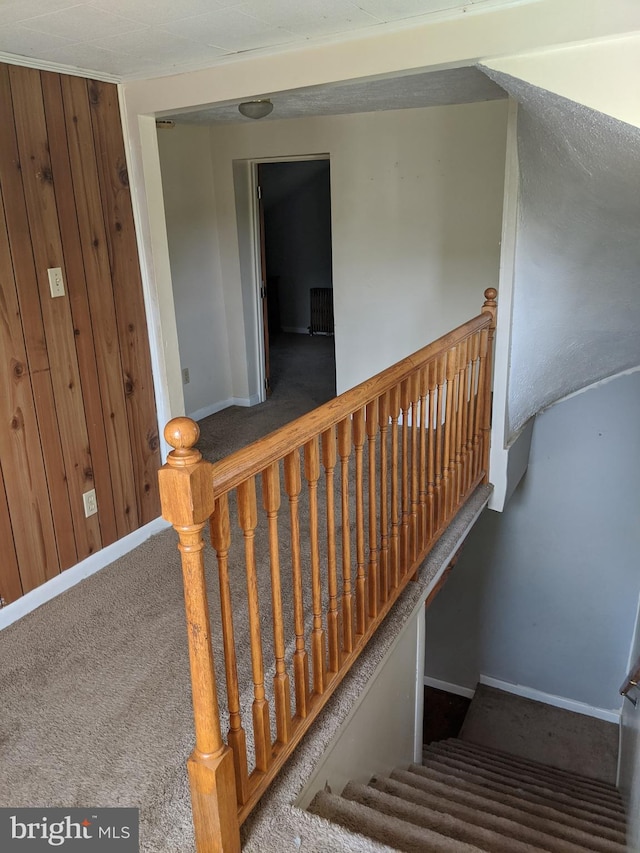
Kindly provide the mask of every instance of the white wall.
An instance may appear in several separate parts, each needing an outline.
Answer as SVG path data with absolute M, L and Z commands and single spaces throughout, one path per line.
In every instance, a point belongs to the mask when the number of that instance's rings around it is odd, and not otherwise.
M 636 126 L 640 126 L 640 98 L 629 97 L 631 81 L 640 79 L 640 36 L 636 34 L 600 42 L 591 42 L 568 46 L 561 49 L 541 51 L 486 61 L 487 67 L 524 80 L 610 116 Z
M 200 411 L 232 397 L 226 317 L 223 291 L 221 286 L 213 178 L 208 129 L 195 126 L 182 125 L 170 130 L 159 130 L 158 137 L 173 291 L 181 367 L 189 369 L 190 383 L 183 386 L 186 413 L 198 416 Z
M 625 800 L 628 820 L 627 839 L 628 848 L 635 853 L 640 850 L 640 690 L 636 689 L 628 694 L 639 702 L 635 709 L 629 700 L 625 700 L 623 704 L 620 747 L 620 759 L 618 784 Z M 634 666 L 640 655 L 640 605 L 639 607 L 629 661 L 628 671 Z
M 331 196 L 337 384 L 338 392 L 348 389 L 479 312 L 484 288 L 496 285 L 498 271 L 507 105 L 500 101 L 457 106 L 212 127 L 211 131 L 220 243 L 220 262 L 229 322 L 229 336 L 241 359 L 242 339 L 256 334 L 257 313 L 252 327 L 245 307 L 255 296 L 255 283 L 244 280 L 240 266 L 239 240 L 252 223 L 235 218 L 233 164 L 253 159 L 328 153 L 331 161 Z M 233 308 L 245 303 L 244 328 L 240 310 Z M 249 381 L 250 394 L 257 384 Z
M 262 95 L 276 96 L 279 91 L 371 76 L 490 62 L 538 50 L 560 55 L 574 47 L 570 44 L 606 39 L 611 44 L 640 29 L 640 6 L 627 0 L 613 0 L 605 5 L 599 0 L 540 0 L 534 3 L 479 9 L 477 14 L 445 12 L 396 31 L 377 27 L 352 39 L 324 40 L 301 48 L 250 53 L 201 71 L 127 83 L 120 87 L 127 156 L 140 249 L 144 290 L 149 322 L 157 401 L 161 422 L 182 411 L 182 391 L 162 204 L 154 116 L 224 102 L 237 102 Z M 635 103 L 632 88 L 608 85 L 607 63 L 600 92 L 621 92 L 625 104 Z
M 536 417 L 528 471 L 503 513 L 486 512 L 472 532 L 454 572 L 427 614 L 426 675 L 472 689 L 481 674 L 599 709 L 620 710 L 618 689 L 625 673 L 640 587 L 636 561 L 639 548 L 637 483 L 640 472 L 640 372 L 622 376 L 562 402 Z
M 424 643 L 424 606 L 419 606 L 405 624 L 401 632 L 337 733 L 327 748 L 296 803 L 301 808 L 306 808 L 317 792 L 328 786 L 334 794 L 339 794 L 349 781 L 366 784 L 375 774 L 388 774 L 399 765 L 406 765 L 416 760 L 416 733 L 422 730 L 423 689 L 416 664 L 422 660 L 420 644 Z

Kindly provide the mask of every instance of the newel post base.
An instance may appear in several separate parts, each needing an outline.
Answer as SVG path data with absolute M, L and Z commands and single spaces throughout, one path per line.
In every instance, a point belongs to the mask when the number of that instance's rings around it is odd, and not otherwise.
M 235 779 L 232 750 L 225 746 L 219 755 L 202 755 L 195 749 L 187 761 L 197 853 L 241 853 L 240 835 L 235 790 Z

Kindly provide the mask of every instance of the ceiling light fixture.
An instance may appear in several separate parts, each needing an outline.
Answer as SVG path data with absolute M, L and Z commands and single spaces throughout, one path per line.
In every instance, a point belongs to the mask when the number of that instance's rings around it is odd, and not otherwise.
M 273 109 L 273 105 L 270 99 L 258 99 L 260 100 L 247 101 L 239 104 L 238 109 L 243 116 L 253 119 L 259 119 L 265 117 L 271 113 Z

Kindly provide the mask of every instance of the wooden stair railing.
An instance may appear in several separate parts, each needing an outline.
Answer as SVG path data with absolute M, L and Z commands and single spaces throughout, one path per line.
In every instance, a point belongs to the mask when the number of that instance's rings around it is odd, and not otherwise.
M 165 430 L 165 438 L 173 448 L 159 474 L 163 516 L 178 533 L 184 582 L 196 742 L 188 763 L 197 851 L 204 853 L 240 851 L 240 826 L 354 662 L 456 512 L 481 482 L 487 482 L 490 426 L 492 345 L 496 313 L 496 289 L 488 288 L 481 314 L 381 373 L 260 440 L 214 464 L 204 461 L 195 446 L 200 433 L 196 423 L 185 417 L 171 420 Z M 208 524 L 219 576 L 218 616 L 212 627 L 206 584 L 204 531 Z M 230 728 L 223 738 L 212 637 L 227 685 L 223 716 Z M 247 615 L 248 655 L 242 654 L 237 628 L 240 609 Z M 242 601 L 233 601 L 242 575 Z M 236 523 L 241 529 L 238 544 L 231 533 Z M 238 674 L 245 661 L 250 662 L 242 679 Z M 282 573 L 286 567 L 290 582 L 283 586 Z

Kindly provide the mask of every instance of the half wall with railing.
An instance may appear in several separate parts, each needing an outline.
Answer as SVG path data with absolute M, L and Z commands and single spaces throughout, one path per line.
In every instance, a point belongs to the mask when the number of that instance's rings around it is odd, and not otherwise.
M 448 524 L 479 484 L 487 481 L 491 399 L 491 355 L 496 313 L 496 290 L 488 288 L 481 314 L 372 378 L 260 440 L 215 463 L 206 462 L 195 447 L 199 433 L 196 422 L 178 417 L 166 426 L 165 439 L 174 448 L 159 474 L 163 515 L 177 530 L 183 571 L 195 725 L 195 748 L 188 762 L 197 850 L 230 853 L 240 850 L 241 825 L 381 623 Z

